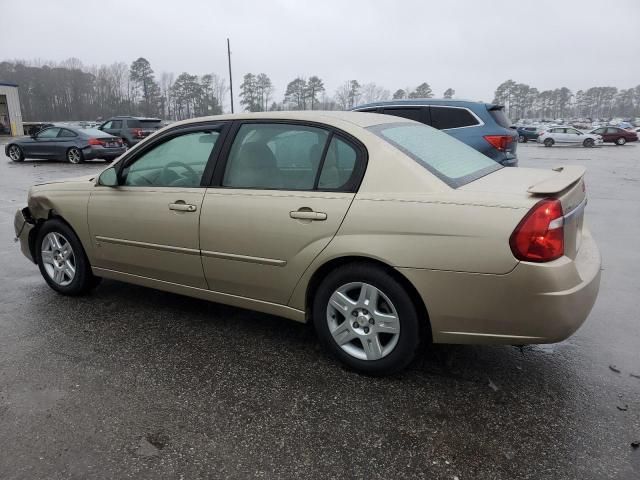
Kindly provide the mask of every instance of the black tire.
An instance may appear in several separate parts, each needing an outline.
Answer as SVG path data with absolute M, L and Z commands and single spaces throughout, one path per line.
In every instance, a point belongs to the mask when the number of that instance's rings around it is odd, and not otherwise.
M 518 138 L 519 143 L 525 143 L 527 142 L 527 138 L 523 135 L 519 135 Z
M 67 150 L 66 156 L 66 160 L 70 163 L 75 164 L 79 164 L 84 162 L 84 157 L 81 149 L 80 149 L 76 147 L 72 147 Z
M 17 145 L 13 144 L 9 145 L 7 149 L 9 154 L 9 158 L 13 161 L 16 162 L 20 162 L 24 161 L 25 158 L 24 153 L 21 147 Z
M 40 228 L 37 234 L 35 244 L 35 257 L 41 273 L 45 280 L 52 289 L 64 295 L 73 296 L 83 295 L 99 284 L 101 279 L 93 275 L 91 269 L 90 265 L 83 247 L 77 236 L 67 224 L 60 220 L 55 218 L 46 221 Z M 63 285 L 55 281 L 47 271 L 42 256 L 43 246 L 43 242 L 49 233 L 54 233 L 62 236 L 71 246 L 73 253 L 75 269 L 75 274 L 69 284 Z
M 595 144 L 593 139 L 588 138 L 583 141 L 583 146 L 587 148 L 592 148 L 594 145 Z
M 338 359 L 350 368 L 362 373 L 378 376 L 390 375 L 398 372 L 408 366 L 414 359 L 421 343 L 421 321 L 417 310 L 409 294 L 401 283 L 396 280 L 389 272 L 380 267 L 363 263 L 355 263 L 342 266 L 329 273 L 319 286 L 315 294 L 312 307 L 312 320 L 321 344 Z M 400 327 L 397 342 L 391 351 L 381 358 L 376 360 L 359 359 L 343 350 L 336 342 L 331 334 L 328 322 L 329 308 L 329 298 L 340 287 L 353 282 L 362 282 L 373 286 L 386 296 L 395 308 Z M 362 346 L 361 340 L 353 339 L 357 346 Z M 344 322 L 351 323 L 352 317 L 345 317 Z
M 617 144 L 616 145 L 622 146 L 626 144 L 626 138 L 622 137 L 618 138 L 615 143 Z
M 553 139 L 552 138 L 548 138 L 543 141 L 545 147 L 552 147 L 554 144 L 555 143 Z

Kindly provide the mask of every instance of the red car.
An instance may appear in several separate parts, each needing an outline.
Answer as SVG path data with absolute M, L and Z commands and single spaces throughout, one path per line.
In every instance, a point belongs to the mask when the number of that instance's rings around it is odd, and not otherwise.
M 589 133 L 600 135 L 602 136 L 604 142 L 615 143 L 618 145 L 623 145 L 628 142 L 633 142 L 638 141 L 638 133 L 617 127 L 609 126 L 606 127 L 601 127 L 593 130 Z

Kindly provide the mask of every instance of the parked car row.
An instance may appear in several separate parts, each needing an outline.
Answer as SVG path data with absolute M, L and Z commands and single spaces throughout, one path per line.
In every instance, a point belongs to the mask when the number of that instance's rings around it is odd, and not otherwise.
M 623 128 L 610 126 L 597 128 L 589 132 L 581 131 L 571 126 L 557 125 L 552 127 L 534 126 L 523 126 L 517 127 L 518 137 L 519 142 L 524 143 L 531 141 L 536 141 L 550 147 L 556 144 L 581 144 L 586 147 L 591 147 L 605 143 L 613 143 L 617 145 L 623 145 L 629 142 L 634 142 L 638 141 L 638 133 Z

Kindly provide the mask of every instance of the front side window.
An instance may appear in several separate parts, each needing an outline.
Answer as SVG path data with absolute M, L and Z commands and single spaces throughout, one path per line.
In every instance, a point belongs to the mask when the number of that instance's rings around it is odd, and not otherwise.
M 607 134 L 615 134 L 619 133 L 619 130 L 616 128 L 608 127 L 606 131 Z
M 43 130 L 38 133 L 37 136 L 38 139 L 47 139 L 56 138 L 58 135 L 61 129 L 58 127 L 52 127 Z
M 441 130 L 445 129 L 458 128 L 472 126 L 480 124 L 478 121 L 467 109 L 461 108 L 439 107 L 433 106 L 431 108 L 431 122 L 433 127 Z
M 456 188 L 502 168 L 501 165 L 472 148 L 450 136 L 427 126 L 405 123 L 394 123 L 373 126 L 366 128 L 411 158 L 450 186 Z
M 566 133 L 574 135 L 580 135 L 581 133 L 577 130 L 571 128 L 567 128 L 566 131 Z
M 174 137 L 146 152 L 136 159 L 131 165 L 125 166 L 122 172 L 123 184 L 129 186 L 187 187 L 199 187 L 204 171 L 213 150 L 219 137 L 219 132 L 213 131 L 200 131 L 187 133 Z
M 222 183 L 224 187 L 295 190 L 312 190 L 328 136 L 328 132 L 319 128 L 300 125 L 272 124 L 243 124 L 238 131 L 230 150 Z
M 604 128 L 599 128 L 597 129 L 592 133 L 597 134 L 601 135 L 604 134 L 606 129 Z

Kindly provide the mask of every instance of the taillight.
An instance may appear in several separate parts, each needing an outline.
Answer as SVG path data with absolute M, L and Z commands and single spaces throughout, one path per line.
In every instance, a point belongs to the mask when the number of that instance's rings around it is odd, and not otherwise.
M 135 137 L 140 138 L 144 137 L 143 136 L 143 133 L 141 128 L 132 128 L 132 133 Z
M 544 199 L 537 203 L 520 222 L 510 237 L 509 243 L 514 256 L 520 260 L 534 262 L 548 262 L 561 257 L 564 253 L 564 222 L 562 206 L 559 200 L 551 199 Z
M 484 135 L 485 140 L 498 150 L 501 151 L 506 151 L 513 142 L 514 141 L 513 136 L 509 135 Z
M 94 138 L 90 138 L 88 141 L 89 145 L 103 145 L 103 143 L 99 140 Z

